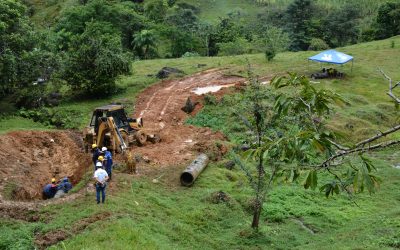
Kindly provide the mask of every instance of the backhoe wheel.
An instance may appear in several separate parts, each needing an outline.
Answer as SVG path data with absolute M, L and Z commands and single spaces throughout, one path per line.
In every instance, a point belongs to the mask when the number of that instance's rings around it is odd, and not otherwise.
M 135 138 L 137 142 L 138 145 L 140 146 L 144 145 L 147 140 L 147 137 L 145 133 L 141 131 L 137 131 L 135 134 Z

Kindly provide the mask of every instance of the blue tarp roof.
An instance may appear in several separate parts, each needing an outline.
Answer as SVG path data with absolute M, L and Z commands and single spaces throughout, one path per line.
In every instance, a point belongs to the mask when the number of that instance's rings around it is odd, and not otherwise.
M 308 59 L 313 61 L 329 63 L 338 64 L 343 64 L 353 60 L 353 57 L 351 56 L 335 50 L 326 50 L 328 51 L 324 51 L 314 56 L 308 58 Z

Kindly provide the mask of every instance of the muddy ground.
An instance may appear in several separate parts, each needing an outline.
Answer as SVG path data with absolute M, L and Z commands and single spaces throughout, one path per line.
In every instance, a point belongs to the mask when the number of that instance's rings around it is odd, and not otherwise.
M 178 165 L 194 159 L 199 152 L 207 152 L 210 150 L 221 152 L 215 152 L 223 154 L 226 149 L 222 148 L 215 148 L 215 141 L 224 140 L 225 136 L 219 132 L 214 132 L 210 129 L 206 128 L 200 128 L 184 124 L 186 119 L 201 109 L 203 96 L 194 93 L 195 89 L 213 86 L 241 86 L 245 81 L 245 79 L 237 76 L 226 76 L 222 70 L 212 69 L 181 79 L 163 81 L 144 90 L 139 96 L 136 103 L 134 117 L 142 117 L 144 122 L 145 129 L 150 133 L 159 133 L 162 139 L 161 143 L 153 144 L 149 143 L 143 147 L 133 147 L 133 152 L 149 159 L 154 165 L 161 166 Z M 194 111 L 189 115 L 180 109 L 185 105 L 188 96 L 195 102 L 199 102 Z M 226 91 L 226 88 L 222 88 L 218 93 Z
M 179 186 L 179 173 L 182 169 L 181 165 L 185 165 L 194 159 L 199 152 L 212 153 L 215 160 L 221 157 L 228 150 L 221 144 L 214 141 L 222 141 L 226 139 L 222 133 L 214 132 L 207 128 L 200 128 L 184 124 L 186 119 L 201 110 L 204 96 L 194 93 L 195 89 L 200 92 L 208 89 L 217 90 L 222 86 L 221 90 L 212 94 L 220 97 L 227 92 L 235 91 L 234 87 L 240 88 L 245 84 L 245 79 L 237 76 L 226 76 L 222 70 L 213 69 L 180 79 L 162 81 L 146 89 L 138 96 L 133 117 L 142 117 L 144 121 L 145 132 L 152 133 L 158 133 L 161 137 L 161 142 L 156 144 L 148 143 L 141 147 L 134 146 L 130 149 L 141 161 L 139 171 L 135 178 L 147 175 L 158 180 L 157 176 L 162 172 L 161 176 L 174 186 Z M 91 166 L 91 155 L 84 153 L 81 131 L 18 131 L 9 133 L 0 136 L 0 161 L 2 165 L 0 169 L 0 217 L 9 218 L 31 222 L 38 221 L 40 217 L 40 207 L 51 204 L 67 202 L 81 196 L 85 191 L 94 192 L 93 187 L 90 183 L 78 193 L 71 194 L 61 199 L 40 201 L 42 189 L 53 177 L 60 179 L 67 175 L 75 185 Z M 42 249 L 72 236 L 61 229 L 37 235 L 35 239 L 35 244 Z M 73 226 L 74 232 L 77 233 L 104 216 L 106 219 L 110 214 L 87 218 Z M 193 102 L 198 102 L 193 112 L 188 114 L 181 110 L 189 96 Z M 118 178 L 127 175 L 121 173 L 110 184 L 110 196 L 114 189 L 118 189 Z M 117 155 L 116 162 L 121 161 L 123 157 Z
M 184 124 L 186 119 L 197 112 L 202 108 L 202 101 L 205 96 L 193 93 L 196 89 L 215 86 L 236 87 L 244 85 L 245 79 L 237 76 L 226 76 L 222 70 L 212 69 L 180 79 L 164 80 L 144 90 L 137 98 L 134 117 L 143 117 L 145 130 L 149 133 L 157 133 L 161 135 L 161 142 L 156 144 L 148 143 L 141 147 L 134 146 L 130 150 L 142 159 L 146 159 L 146 165 L 150 171 L 141 171 L 142 174 L 153 172 L 159 168 L 182 165 L 192 161 L 199 152 L 213 152 L 214 157 L 220 157 L 228 150 L 219 144 L 217 146 L 215 141 L 225 140 L 225 136 L 219 132 L 214 132 L 207 128 L 199 128 Z M 3 165 L 0 169 L 0 210 L 14 218 L 12 211 L 19 206 L 34 210 L 33 205 L 25 201 L 40 200 L 43 186 L 48 183 L 53 177 L 60 179 L 66 176 L 70 178 L 73 184 L 77 183 L 90 166 L 91 156 L 83 152 L 82 137 L 80 131 L 19 131 L 8 133 L 0 136 L 0 161 Z M 185 104 L 188 97 L 198 103 L 194 111 L 190 115 L 181 110 Z M 235 88 L 223 88 L 218 92 L 213 94 L 219 96 Z M 70 199 L 75 194 L 56 202 Z M 17 203 L 8 200 L 26 202 Z M 39 204 L 48 204 L 48 200 Z M 117 160 L 122 158 L 116 156 Z
M 67 131 L 19 131 L 0 136 L 0 161 L 2 165 L 0 169 L 0 201 L 4 199 L 21 200 L 23 201 L 35 199 L 41 199 L 41 192 L 44 185 L 50 182 L 52 178 L 60 179 L 68 176 L 74 185 L 79 181 L 90 161 L 89 157 L 83 153 L 81 140 L 79 132 Z

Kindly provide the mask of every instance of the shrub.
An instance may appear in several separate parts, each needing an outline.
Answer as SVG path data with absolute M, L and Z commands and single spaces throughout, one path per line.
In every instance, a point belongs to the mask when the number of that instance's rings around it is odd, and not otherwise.
M 208 94 L 206 95 L 205 95 L 204 99 L 204 103 L 207 105 L 217 105 L 218 103 L 218 102 L 215 96 L 213 95 Z
M 233 42 L 219 43 L 217 45 L 219 49 L 218 52 L 218 56 L 238 55 L 249 53 L 251 45 L 250 44 L 246 39 L 242 38 L 239 38 Z
M 32 86 L 23 88 L 19 90 L 15 93 L 15 105 L 19 108 L 37 108 L 43 105 L 43 101 L 45 96 L 45 87 L 42 85 L 34 85 Z
M 20 116 L 26 118 L 31 119 L 36 122 L 39 122 L 47 126 L 53 127 L 60 128 L 74 129 L 79 127 L 81 118 L 81 115 L 77 112 L 73 110 L 66 110 L 62 111 L 54 108 L 42 108 L 38 109 L 30 110 L 22 109 L 18 112 Z
M 310 43 L 308 50 L 312 50 L 316 51 L 321 50 L 325 50 L 329 48 L 329 47 L 325 41 L 321 39 L 317 38 L 313 38 Z
M 184 53 L 181 57 L 183 58 L 192 57 L 199 57 L 200 55 L 196 52 L 188 52 Z
M 265 53 L 266 58 L 269 62 L 270 61 L 274 58 L 276 54 L 275 49 L 271 46 L 267 46 Z

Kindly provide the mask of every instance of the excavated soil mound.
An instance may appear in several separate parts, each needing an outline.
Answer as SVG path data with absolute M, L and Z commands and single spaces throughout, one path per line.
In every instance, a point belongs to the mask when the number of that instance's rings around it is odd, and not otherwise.
M 142 117 L 146 131 L 150 133 L 157 133 L 161 135 L 161 142 L 154 144 L 149 143 L 143 147 L 137 147 L 133 148 L 133 152 L 146 157 L 154 164 L 164 166 L 182 164 L 194 159 L 199 152 L 209 153 L 211 150 L 215 156 L 215 149 L 218 151 L 216 155 L 226 153 L 226 148 L 215 145 L 215 141 L 224 140 L 225 136 L 219 132 L 214 132 L 210 129 L 184 125 L 186 119 L 198 111 L 201 107 L 201 101 L 205 95 L 199 95 L 195 93 L 196 90 L 210 88 L 221 87 L 219 92 L 211 93 L 217 95 L 229 87 L 239 87 L 245 83 L 246 79 L 235 76 L 226 76 L 222 70 L 218 69 L 212 69 L 181 79 L 163 81 L 144 90 L 138 97 L 136 104 L 134 117 Z M 189 97 L 194 103 L 200 101 L 200 104 L 196 106 L 192 114 L 185 113 L 182 109 Z
M 78 133 L 71 131 L 54 131 L 50 132 L 40 131 L 19 131 L 17 132 L 11 132 L 5 135 L 0 136 L 0 162 L 2 162 L 0 169 L 0 201 L 4 199 L 21 200 L 25 200 L 40 199 L 43 186 L 50 182 L 51 178 L 61 179 L 68 176 L 74 185 L 79 181 L 84 172 L 86 167 L 90 164 L 90 157 L 82 151 L 82 142 Z

